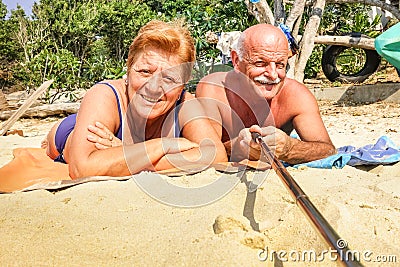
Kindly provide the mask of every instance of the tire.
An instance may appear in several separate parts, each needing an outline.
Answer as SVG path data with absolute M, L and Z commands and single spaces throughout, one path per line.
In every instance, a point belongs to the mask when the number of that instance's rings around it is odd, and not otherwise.
M 335 81 L 354 82 L 362 82 L 365 80 L 378 69 L 381 59 L 378 53 L 374 50 L 363 49 L 366 56 L 366 60 L 364 65 L 361 70 L 356 73 L 352 74 L 344 74 L 340 72 L 337 68 L 336 63 L 337 57 L 345 50 L 349 48 L 345 46 L 329 45 L 325 50 L 322 56 L 322 69 L 325 75 L 331 82 Z M 350 34 L 345 34 L 354 37 L 369 37 L 358 33 L 352 33 Z

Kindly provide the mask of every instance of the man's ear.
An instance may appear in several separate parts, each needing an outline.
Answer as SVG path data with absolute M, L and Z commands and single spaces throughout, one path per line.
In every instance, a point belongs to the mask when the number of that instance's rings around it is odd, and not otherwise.
M 239 69 L 238 65 L 240 60 L 239 59 L 238 53 L 234 50 L 231 51 L 231 56 L 232 64 L 234 68 L 234 69 L 238 71 L 239 70 L 238 67 Z

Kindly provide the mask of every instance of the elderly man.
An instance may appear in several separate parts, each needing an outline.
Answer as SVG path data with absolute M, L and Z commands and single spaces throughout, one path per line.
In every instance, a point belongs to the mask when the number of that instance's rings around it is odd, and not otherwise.
M 289 50 L 287 38 L 279 28 L 268 24 L 258 24 L 247 29 L 240 36 L 236 49 L 231 51 L 231 56 L 234 70 L 228 72 L 211 74 L 203 78 L 198 85 L 196 92 L 196 96 L 202 103 L 212 122 L 213 126 L 221 138 L 232 160 L 237 161 L 248 158 L 254 160 L 261 157 L 260 146 L 251 140 L 251 132 L 257 132 L 262 135 L 263 139 L 279 159 L 292 164 L 317 160 L 331 155 L 336 152 L 320 116 L 318 105 L 312 93 L 302 84 L 292 79 L 286 77 L 286 70 Z M 301 140 L 289 136 L 294 129 L 297 133 Z

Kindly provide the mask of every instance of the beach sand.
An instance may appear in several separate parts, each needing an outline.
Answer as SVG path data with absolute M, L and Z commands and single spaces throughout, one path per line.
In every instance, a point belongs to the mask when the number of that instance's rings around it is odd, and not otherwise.
M 75 266 L 144 265 L 167 266 L 187 265 L 208 266 L 340 266 L 335 254 L 329 254 L 329 248 L 297 206 L 277 175 L 273 171 L 261 172 L 248 171 L 243 176 L 241 182 L 222 198 L 202 207 L 192 208 L 173 207 L 161 203 L 142 191 L 134 180 L 93 182 L 79 185 L 58 191 L 39 190 L 7 194 L 0 194 L 0 261 L 2 266 L 17 265 L 40 265 Z M 388 166 L 362 167 L 357 168 L 346 166 L 342 169 L 287 168 L 288 170 L 322 214 L 352 251 L 360 254 L 361 262 L 367 266 L 397 266 L 400 260 L 400 163 Z M 400 146 L 400 104 L 377 103 L 366 105 L 336 105 L 330 102 L 320 102 L 321 114 L 334 144 L 338 147 L 347 145 L 360 146 L 375 143 L 380 136 L 386 135 Z M 40 147 L 40 142 L 56 119 L 49 118 L 44 120 L 24 119 L 17 122 L 12 129 L 22 129 L 26 138 L 14 135 L 0 137 L 0 167 L 12 159 L 12 149 L 19 147 Z M 204 181 L 208 182 L 220 174 L 212 168 L 196 175 L 171 178 L 175 183 L 187 186 Z M 251 193 L 247 189 L 248 181 L 256 174 L 266 175 L 266 179 L 256 192 Z M 317 256 L 316 261 L 303 260 L 300 255 L 314 250 Z M 272 251 L 282 251 L 279 258 L 271 259 Z

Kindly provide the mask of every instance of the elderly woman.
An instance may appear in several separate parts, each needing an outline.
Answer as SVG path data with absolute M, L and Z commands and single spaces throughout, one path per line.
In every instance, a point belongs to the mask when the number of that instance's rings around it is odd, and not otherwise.
M 140 30 L 130 47 L 127 63 L 127 74 L 125 79 L 103 81 L 93 86 L 86 94 L 81 103 L 79 112 L 66 118 L 54 126 L 47 136 L 47 154 L 56 161 L 68 163 L 71 179 L 95 175 L 124 176 L 146 170 L 155 171 L 192 164 L 210 164 L 214 162 L 227 161 L 225 150 L 220 140 L 210 124 L 197 100 L 190 93 L 184 92 L 184 84 L 189 80 L 195 56 L 194 42 L 186 28 L 179 22 L 151 21 Z

